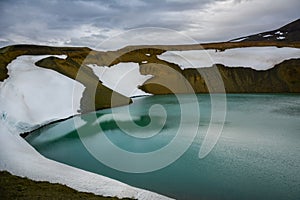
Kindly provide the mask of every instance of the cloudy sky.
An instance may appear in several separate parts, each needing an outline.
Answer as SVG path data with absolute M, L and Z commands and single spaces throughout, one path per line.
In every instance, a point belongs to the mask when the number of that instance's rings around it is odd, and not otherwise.
M 28 43 L 52 45 L 87 46 L 94 48 L 102 42 L 115 37 L 115 41 L 122 41 L 126 44 L 134 44 L 138 40 L 142 43 L 182 43 L 189 42 L 190 38 L 196 42 L 223 41 L 250 34 L 277 28 L 299 18 L 300 0 L 182 0 L 74 0 L 2 0 L 0 4 L 0 46 L 22 43 Z M 189 39 L 185 41 L 180 37 Z M 172 36 L 177 34 L 182 36 Z M 121 42 L 117 44 L 122 46 Z

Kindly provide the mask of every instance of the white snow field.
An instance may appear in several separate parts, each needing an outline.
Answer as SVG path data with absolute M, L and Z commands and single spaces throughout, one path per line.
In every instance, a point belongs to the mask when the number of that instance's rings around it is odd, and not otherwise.
M 124 95 L 125 96 L 129 97 L 141 95 L 146 95 L 148 94 L 142 91 L 143 90 L 138 89 L 138 86 L 141 85 L 147 80 L 153 76 L 151 75 L 141 75 L 139 71 L 139 64 L 137 63 L 130 62 L 128 63 L 120 63 L 110 67 L 102 66 L 98 66 L 94 64 L 87 65 L 92 68 L 93 72 L 98 76 L 100 81 L 106 86 L 113 90 L 118 92 Z
M 0 170 L 5 170 L 10 172 L 15 175 L 26 177 L 34 180 L 45 181 L 64 184 L 79 191 L 90 192 L 100 195 L 107 196 L 116 196 L 120 198 L 127 197 L 141 199 L 168 199 L 168 198 L 152 192 L 137 188 L 128 185 L 112 179 L 76 168 L 45 158 L 40 154 L 22 138 L 18 134 L 32 130 L 42 125 L 58 119 L 62 119 L 77 114 L 80 100 L 84 87 L 80 84 L 69 78 L 51 70 L 40 68 L 34 65 L 35 62 L 47 56 L 20 56 L 8 65 L 9 74 L 9 78 L 0 83 Z M 74 83 L 78 91 L 73 92 Z M 59 58 L 63 59 L 66 57 L 60 54 Z
M 251 47 L 247 48 L 242 48 L 230 49 L 220 52 L 215 52 L 215 50 L 202 50 L 180 51 L 168 51 L 158 56 L 158 58 L 166 61 L 178 64 L 182 69 L 187 68 L 194 68 L 209 67 L 213 64 L 222 64 L 229 67 L 245 67 L 252 68 L 258 70 L 266 70 L 271 68 L 285 60 L 293 58 L 300 58 L 300 49 L 294 48 L 288 48 L 266 47 Z
M 77 114 L 80 104 L 80 99 L 85 86 L 55 71 L 38 67 L 34 65 L 35 62 L 49 56 L 20 56 L 7 66 L 9 77 L 3 81 L 0 87 L 0 115 L 5 122 L 10 125 L 8 126 L 20 132 L 29 131 L 37 125 L 41 125 L 51 121 L 65 118 L 75 114 Z M 77 92 L 73 92 L 73 88 L 76 83 Z

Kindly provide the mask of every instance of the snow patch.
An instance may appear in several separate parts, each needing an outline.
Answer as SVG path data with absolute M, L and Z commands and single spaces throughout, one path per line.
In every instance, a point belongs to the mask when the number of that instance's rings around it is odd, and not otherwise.
M 149 57 L 152 55 L 148 53 L 144 54 Z
M 271 37 L 274 35 L 268 34 L 263 36 L 264 38 Z
M 21 132 L 30 131 L 38 125 L 42 125 L 51 121 L 64 118 L 76 114 L 80 106 L 80 99 L 85 86 L 53 70 L 37 67 L 34 63 L 41 59 L 48 57 L 53 55 L 48 55 L 46 56 L 21 56 L 11 62 L 7 67 L 9 76 L 0 86 L 0 113 L 5 114 L 6 118 L 5 122 L 8 126 Z M 74 93 L 73 90 L 74 85 L 78 85 L 79 90 Z
M 243 41 L 249 37 L 245 37 L 243 38 L 238 39 L 234 40 L 229 41 L 231 42 L 239 42 Z
M 278 31 L 274 33 L 277 35 L 283 35 L 285 33 L 280 32 L 282 31 Z
M 144 64 L 148 63 L 148 61 L 142 61 L 142 64 Z
M 276 38 L 279 40 L 282 40 L 286 38 L 282 36 L 280 36 Z
M 109 67 L 102 66 L 98 66 L 93 64 L 90 64 L 87 66 L 91 67 L 94 72 L 99 78 L 99 79 L 103 84 L 111 89 L 120 93 L 128 97 L 143 95 L 147 95 L 148 94 L 144 92 L 137 88 L 140 84 L 141 85 L 147 80 L 153 76 L 149 75 L 141 75 L 139 71 L 139 65 L 136 63 L 119 63 L 119 64 Z
M 65 59 L 69 56 L 65 55 L 57 55 L 53 56 L 61 59 Z
M 202 50 L 180 51 L 168 51 L 158 56 L 160 60 L 161 59 L 170 62 L 178 64 L 182 68 L 192 68 L 209 67 L 215 64 L 222 64 L 226 66 L 233 67 L 247 67 L 252 68 L 258 70 L 264 70 L 269 69 L 280 63 L 285 60 L 295 58 L 300 58 L 300 49 L 294 48 L 288 48 L 266 47 L 250 47 L 248 48 L 243 48 L 229 49 L 225 51 L 221 52 L 216 52 L 213 50 Z

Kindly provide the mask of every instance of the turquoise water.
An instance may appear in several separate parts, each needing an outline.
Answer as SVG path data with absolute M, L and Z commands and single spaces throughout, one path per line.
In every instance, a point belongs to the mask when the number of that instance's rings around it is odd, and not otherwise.
M 215 147 L 204 159 L 199 159 L 198 154 L 209 124 L 211 116 L 211 104 L 209 95 L 196 95 L 199 103 L 200 117 L 197 135 L 190 147 L 180 158 L 168 166 L 152 172 L 142 173 L 134 173 L 122 172 L 107 166 L 100 162 L 87 150 L 82 142 L 83 138 L 97 139 L 96 135 L 105 134 L 113 144 L 129 152 L 144 153 L 157 150 L 165 146 L 176 137 L 181 137 L 182 141 L 188 139 L 181 135 L 176 135 L 179 125 L 183 123 L 186 131 L 195 124 L 188 124 L 194 120 L 196 109 L 191 108 L 188 112 L 190 116 L 182 122 L 180 118 L 181 108 L 192 103 L 190 95 L 181 95 L 181 107 L 179 106 L 177 98 L 171 95 L 143 97 L 135 99 L 134 103 L 126 107 L 102 110 L 98 112 L 75 117 L 84 123 L 79 127 L 80 133 L 76 130 L 73 118 L 47 126 L 26 137 L 27 141 L 42 154 L 51 159 L 116 179 L 131 185 L 160 193 L 178 199 L 300 199 L 300 95 L 252 94 L 232 94 L 227 96 L 227 106 L 226 119 L 222 133 Z M 113 111 L 117 113 L 123 113 L 124 108 L 128 108 L 135 123 L 141 126 L 146 126 L 150 123 L 154 124 L 152 130 L 162 125 L 162 130 L 158 134 L 153 136 L 148 132 L 131 126 L 128 116 L 121 114 L 114 120 L 106 118 Z M 155 115 L 150 119 L 148 112 L 150 107 L 155 104 L 161 104 L 165 109 L 166 114 L 165 124 L 162 115 Z M 127 130 L 140 138 L 133 137 L 118 128 L 120 124 L 124 127 L 131 127 Z M 112 159 L 116 158 L 110 149 L 105 147 L 104 154 L 109 155 Z M 96 128 L 99 124 L 105 133 L 99 133 Z M 126 158 L 119 158 L 121 164 L 126 162 Z M 95 113 L 97 118 L 105 120 L 95 121 Z M 142 163 L 132 163 L 138 165 Z

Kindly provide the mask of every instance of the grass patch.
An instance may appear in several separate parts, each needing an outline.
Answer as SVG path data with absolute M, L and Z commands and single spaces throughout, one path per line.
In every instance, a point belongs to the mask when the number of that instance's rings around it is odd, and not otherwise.
M 79 192 L 64 185 L 58 184 L 53 184 L 48 182 L 42 181 L 34 181 L 27 178 L 23 178 L 16 176 L 12 175 L 6 171 L 2 171 L 0 174 L 0 195 L 1 199 L 7 199 L 5 200 L 16 199 L 20 200 L 51 199 L 60 200 L 70 199 L 75 200 L 79 199 L 104 200 L 110 199 L 113 200 L 119 199 L 115 197 L 106 197 L 95 195 L 91 193 Z

